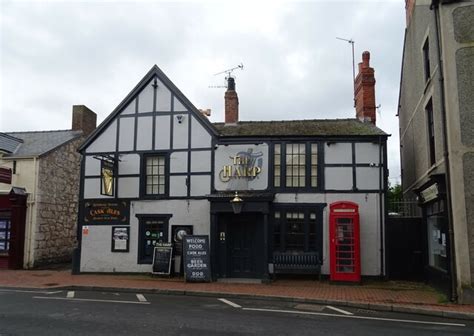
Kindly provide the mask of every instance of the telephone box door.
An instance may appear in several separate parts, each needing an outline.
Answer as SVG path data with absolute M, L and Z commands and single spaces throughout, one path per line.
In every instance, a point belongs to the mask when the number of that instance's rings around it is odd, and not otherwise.
M 360 247 L 359 220 L 358 205 L 352 202 L 337 202 L 330 205 L 330 281 L 340 281 L 359 282 L 361 278 L 360 263 Z

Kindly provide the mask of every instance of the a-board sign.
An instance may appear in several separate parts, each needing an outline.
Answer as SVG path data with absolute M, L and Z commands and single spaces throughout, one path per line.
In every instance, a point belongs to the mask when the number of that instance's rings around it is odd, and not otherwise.
M 172 248 L 172 243 L 156 243 L 153 254 L 152 274 L 169 275 L 171 271 L 171 265 L 173 246 Z
M 184 268 L 186 282 L 211 282 L 210 266 L 209 243 L 209 237 L 204 235 L 186 235 L 183 239 Z

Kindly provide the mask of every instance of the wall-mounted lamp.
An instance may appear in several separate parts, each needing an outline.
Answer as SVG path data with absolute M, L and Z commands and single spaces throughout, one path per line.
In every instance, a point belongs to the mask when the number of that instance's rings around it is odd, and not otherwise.
M 181 124 L 184 120 L 184 116 L 182 115 L 177 115 L 176 117 L 179 124 Z
M 238 192 L 236 190 L 234 198 L 229 202 L 231 203 L 234 214 L 239 214 L 242 210 L 243 204 L 243 200 L 238 196 Z

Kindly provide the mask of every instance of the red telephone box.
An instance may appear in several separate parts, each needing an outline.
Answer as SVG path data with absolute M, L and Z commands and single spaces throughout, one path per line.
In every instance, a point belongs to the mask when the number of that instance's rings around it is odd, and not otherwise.
M 359 217 L 358 204 L 346 201 L 332 203 L 330 206 L 329 230 L 330 234 L 330 281 L 342 281 L 359 282 L 361 279 L 360 254 L 360 238 Z

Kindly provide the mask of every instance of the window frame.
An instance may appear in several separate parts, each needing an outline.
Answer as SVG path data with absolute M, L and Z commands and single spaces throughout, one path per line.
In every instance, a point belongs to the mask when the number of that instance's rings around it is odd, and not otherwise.
M 170 218 L 174 215 L 170 214 L 137 214 L 136 216 L 138 219 L 138 235 L 137 258 L 137 264 L 153 264 L 153 255 L 150 259 L 146 258 L 144 248 L 145 236 L 145 229 L 146 221 L 153 220 L 160 221 L 164 221 L 163 234 L 162 242 L 169 242 L 169 224 Z
M 321 141 L 300 141 L 296 140 L 294 141 L 277 141 L 272 143 L 271 152 L 271 170 L 272 172 L 270 177 L 271 189 L 290 192 L 293 191 L 299 192 L 304 191 L 313 192 L 322 190 L 323 188 L 322 184 L 323 148 Z M 305 161 L 304 165 L 305 177 L 305 186 L 286 186 L 287 170 L 286 157 L 288 145 L 293 145 L 296 144 L 304 144 L 305 154 Z M 279 161 L 280 173 L 279 178 L 280 182 L 280 186 L 275 186 L 275 168 L 276 164 L 275 159 L 275 146 L 280 145 L 280 163 Z M 312 187 L 312 178 L 311 174 L 314 164 L 312 161 L 312 145 L 315 145 L 317 149 L 316 178 L 317 185 Z
M 321 260 L 323 256 L 323 234 L 324 236 L 323 210 L 326 205 L 325 203 L 317 203 L 313 204 L 275 204 L 271 212 L 271 248 L 273 252 L 293 252 L 297 253 L 314 252 L 318 252 Z M 303 213 L 304 215 L 303 223 L 304 239 L 304 248 L 301 250 L 287 248 L 287 227 L 289 223 L 286 213 Z M 275 247 L 275 228 L 278 223 L 279 231 L 279 246 Z M 310 238 L 311 234 L 315 234 L 315 241 L 311 243 Z M 278 211 L 280 214 L 280 218 L 276 220 L 275 215 Z M 311 214 L 315 213 L 315 218 L 311 220 Z M 314 224 L 314 231 L 311 230 L 311 224 Z
M 9 213 L 0 213 L 0 219 L 5 221 L 7 223 L 5 229 L 0 229 L 0 231 L 4 232 L 5 234 L 5 238 L 0 240 L 5 243 L 5 249 L 0 249 L 0 254 L 8 254 L 11 240 L 11 230 L 12 228 L 11 217 Z
M 428 161 L 430 164 L 430 168 L 436 164 L 436 145 L 435 140 L 436 142 L 434 131 L 435 133 L 434 124 L 434 114 L 433 107 L 432 98 L 430 98 L 425 106 L 426 123 L 427 131 L 427 137 Z
M 144 199 L 160 199 L 169 197 L 169 185 L 170 167 L 169 152 L 154 152 L 150 153 L 142 154 L 141 163 L 140 186 L 140 197 Z M 165 163 L 164 175 L 165 181 L 165 192 L 162 194 L 147 194 L 146 190 L 147 186 L 147 168 L 146 164 L 148 158 L 154 157 L 158 157 L 160 156 L 164 157 Z
M 431 77 L 430 56 L 429 36 L 427 36 L 423 44 L 422 49 L 423 67 L 425 83 L 429 81 Z

